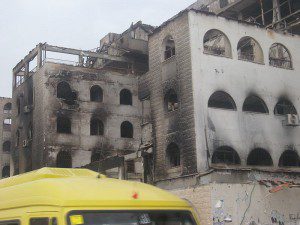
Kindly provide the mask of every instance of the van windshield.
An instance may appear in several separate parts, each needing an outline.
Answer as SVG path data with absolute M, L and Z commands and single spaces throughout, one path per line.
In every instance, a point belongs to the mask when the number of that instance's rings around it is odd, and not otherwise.
M 121 211 L 115 212 L 84 212 L 72 212 L 69 216 L 69 225 L 196 225 L 192 217 L 190 212 L 180 211 L 173 212 L 163 211 L 155 212 L 157 211 L 129 212 L 125 212 Z

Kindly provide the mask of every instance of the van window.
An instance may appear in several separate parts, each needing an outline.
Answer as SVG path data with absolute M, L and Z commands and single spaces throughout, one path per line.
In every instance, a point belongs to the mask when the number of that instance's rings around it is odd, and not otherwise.
M 18 225 L 21 223 L 19 221 L 15 220 L 11 221 L 0 221 L 0 225 Z
M 49 225 L 49 218 L 31 218 L 30 221 L 30 225 Z

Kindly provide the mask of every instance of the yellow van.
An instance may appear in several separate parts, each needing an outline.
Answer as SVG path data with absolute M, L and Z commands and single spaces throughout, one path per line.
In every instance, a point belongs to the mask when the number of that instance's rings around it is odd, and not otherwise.
M 44 168 L 39 170 L 6 179 L 0 181 L 0 225 L 199 225 L 195 212 L 191 206 L 185 201 L 155 187 L 141 183 L 111 179 L 92 171 L 84 169 L 66 169 Z

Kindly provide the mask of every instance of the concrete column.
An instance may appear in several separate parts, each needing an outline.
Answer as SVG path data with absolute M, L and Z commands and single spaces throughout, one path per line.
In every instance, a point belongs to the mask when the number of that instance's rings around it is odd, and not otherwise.
M 43 63 L 42 54 L 42 46 L 40 43 L 38 47 L 37 62 L 37 68 L 41 68 Z
M 280 4 L 279 0 L 272 0 L 273 4 L 273 23 L 278 22 L 281 18 Z
M 29 62 L 25 62 L 25 66 L 24 64 L 25 68 L 25 76 L 28 76 L 29 74 Z

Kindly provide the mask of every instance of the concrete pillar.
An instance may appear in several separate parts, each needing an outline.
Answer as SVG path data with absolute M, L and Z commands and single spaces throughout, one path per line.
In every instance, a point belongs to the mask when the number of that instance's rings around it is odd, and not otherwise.
M 42 52 L 42 46 L 40 43 L 38 47 L 37 62 L 37 68 L 41 68 L 43 63 Z
M 278 22 L 281 18 L 280 4 L 279 0 L 272 0 L 273 4 L 273 23 Z
M 25 76 L 28 76 L 29 74 L 29 62 L 25 62 L 25 66 L 24 64 L 25 70 Z

